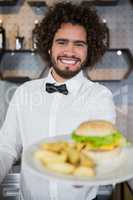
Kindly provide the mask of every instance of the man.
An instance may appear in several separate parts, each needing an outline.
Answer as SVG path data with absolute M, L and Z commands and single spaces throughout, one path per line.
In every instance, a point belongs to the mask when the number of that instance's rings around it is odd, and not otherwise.
M 22 155 L 21 182 L 21 187 L 22 195 L 25 200 L 60 200 L 71 199 L 73 200 L 92 199 L 96 197 L 97 188 L 84 186 L 79 188 L 77 188 L 68 184 L 58 184 L 54 181 L 50 182 L 44 180 L 32 173 L 32 171 L 27 167 L 23 161 L 23 151 L 32 144 L 37 142 L 43 138 L 50 136 L 65 134 L 69 134 L 83 121 L 94 119 L 104 119 L 115 123 L 115 109 L 112 98 L 112 94 L 108 89 L 101 85 L 88 80 L 84 77 L 83 70 L 87 67 L 92 67 L 102 56 L 105 52 L 108 46 L 106 42 L 106 28 L 100 20 L 95 11 L 83 3 L 76 5 L 68 2 L 66 3 L 58 3 L 46 13 L 46 15 L 40 24 L 38 29 L 37 40 L 38 51 L 48 63 L 50 69 L 47 77 L 39 80 L 27 82 L 18 88 L 10 104 L 5 122 L 0 133 L 0 181 L 4 178 L 14 161 Z

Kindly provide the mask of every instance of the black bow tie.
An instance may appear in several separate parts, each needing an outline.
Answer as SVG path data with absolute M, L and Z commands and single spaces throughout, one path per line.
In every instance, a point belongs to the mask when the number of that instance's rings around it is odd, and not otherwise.
M 65 84 L 57 86 L 53 84 L 49 83 L 46 83 L 46 91 L 49 93 L 59 92 L 65 95 L 69 94 L 68 93 L 68 91 Z

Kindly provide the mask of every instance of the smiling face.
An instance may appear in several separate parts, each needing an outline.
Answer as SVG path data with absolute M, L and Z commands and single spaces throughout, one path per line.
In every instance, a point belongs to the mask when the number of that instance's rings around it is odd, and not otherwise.
M 82 26 L 78 25 L 74 25 L 70 23 L 65 23 L 61 25 L 61 27 L 56 33 L 54 37 L 52 47 L 50 51 L 51 59 L 53 67 L 52 74 L 54 78 L 57 82 L 63 82 L 67 79 L 71 78 L 77 74 L 81 69 L 85 62 L 87 57 L 87 37 L 85 29 Z

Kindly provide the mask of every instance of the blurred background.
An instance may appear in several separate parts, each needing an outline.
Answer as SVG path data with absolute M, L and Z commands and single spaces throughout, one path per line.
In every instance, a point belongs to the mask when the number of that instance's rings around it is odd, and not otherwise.
M 0 127 L 1 127 L 5 118 L 9 103 L 14 92 L 18 86 L 27 81 L 44 77 L 47 73 L 47 63 L 43 62 L 36 50 L 36 27 L 45 14 L 49 6 L 50 6 L 56 1 L 54 0 L 0 0 Z M 92 3 L 95 5 L 98 12 L 101 17 L 102 21 L 108 25 L 110 40 L 110 47 L 100 62 L 95 66 L 93 70 L 87 72 L 88 79 L 100 82 L 110 88 L 113 94 L 116 107 L 117 116 L 117 120 L 116 122 L 118 127 L 129 139 L 133 141 L 133 0 L 88 0 L 84 3 Z M 19 199 L 19 177 L 20 163 L 17 163 L 6 178 L 0 189 L 0 199 Z M 133 199 L 132 192 L 133 187 L 124 183 L 112 189 L 112 187 L 101 188 L 99 192 L 99 198 L 103 200 L 106 199 L 131 200 Z M 72 0 L 76 3 L 79 3 L 79 0 Z M 104 108 L 104 105 L 100 105 Z

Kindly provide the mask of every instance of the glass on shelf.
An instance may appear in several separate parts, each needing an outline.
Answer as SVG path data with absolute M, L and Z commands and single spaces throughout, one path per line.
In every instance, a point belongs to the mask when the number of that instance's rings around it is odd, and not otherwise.
M 0 18 L 0 52 L 4 50 L 5 50 L 6 46 L 6 31 L 4 27 L 3 26 L 3 22 Z
M 17 31 L 15 43 L 15 49 L 18 50 L 25 48 L 24 47 L 24 36 L 20 36 L 19 26 L 17 26 Z
M 37 41 L 36 37 L 38 28 L 39 22 L 40 21 L 36 20 L 34 22 L 34 27 L 32 31 L 32 49 L 35 50 L 37 49 Z

